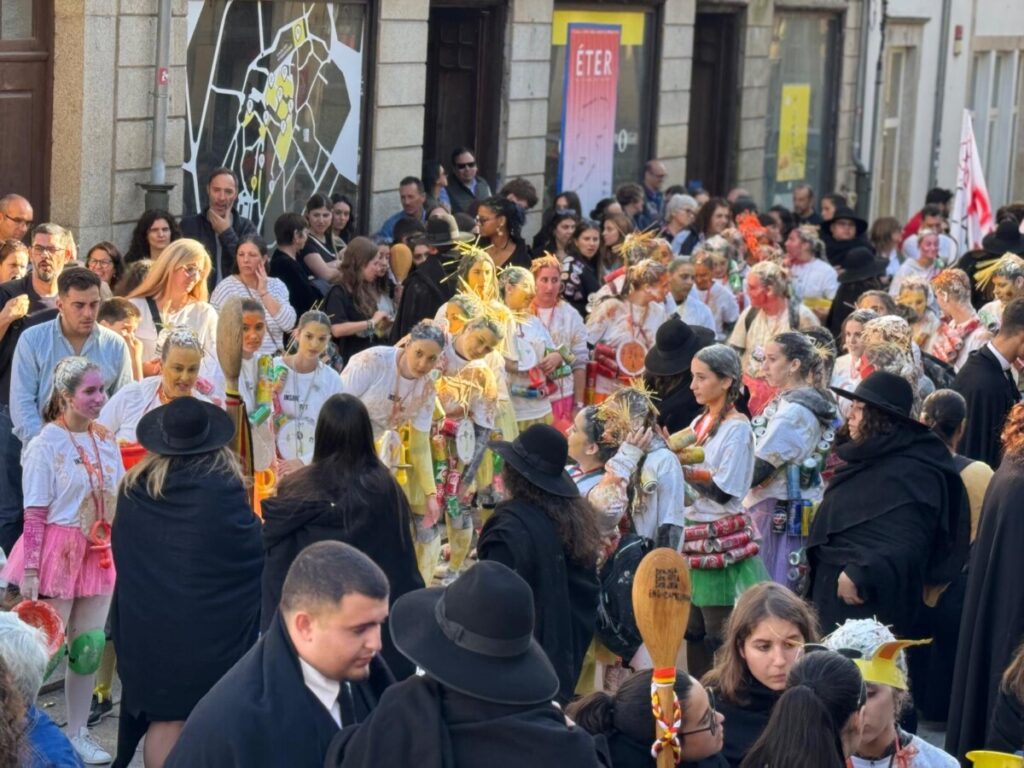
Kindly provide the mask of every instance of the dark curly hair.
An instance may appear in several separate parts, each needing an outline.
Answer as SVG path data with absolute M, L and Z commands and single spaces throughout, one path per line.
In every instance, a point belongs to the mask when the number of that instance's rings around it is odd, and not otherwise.
M 163 209 L 149 209 L 143 213 L 137 222 L 132 234 L 131 243 L 124 259 L 125 264 L 131 263 L 150 258 L 150 250 L 147 238 L 148 231 L 155 221 L 162 219 L 168 222 L 171 232 L 171 242 L 181 239 L 183 235 L 179 225 L 173 214 Z
M 1005 457 L 1018 464 L 1024 464 L 1024 403 L 1019 403 L 1011 409 L 1001 433 L 1001 440 Z

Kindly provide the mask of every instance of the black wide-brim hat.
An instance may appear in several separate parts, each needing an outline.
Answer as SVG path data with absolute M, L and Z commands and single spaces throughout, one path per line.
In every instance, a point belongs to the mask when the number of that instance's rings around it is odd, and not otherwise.
M 982 239 L 982 249 L 987 253 L 994 256 L 1000 257 L 1009 252 L 1018 255 L 1024 255 L 1024 235 L 1020 232 L 1018 223 L 1011 218 L 1007 218 L 1000 222 L 996 229 Z
M 849 220 L 855 224 L 857 236 L 861 236 L 867 231 L 868 227 L 867 221 L 858 216 L 856 212 L 851 208 L 847 206 L 842 206 L 837 208 L 832 218 L 822 224 L 827 228 L 830 234 L 833 223 L 842 220 Z
M 913 392 L 910 384 L 900 376 L 884 371 L 875 371 L 859 383 L 853 392 L 836 387 L 831 387 L 832 391 L 841 397 L 862 402 L 880 410 L 897 419 L 901 423 L 925 432 L 930 428 L 912 417 Z
M 715 337 L 714 332 L 701 326 L 691 326 L 684 322 L 678 314 L 674 314 L 658 328 L 655 340 L 655 346 L 647 352 L 644 365 L 646 372 L 658 376 L 671 376 L 681 374 L 689 370 L 694 356 L 698 351 L 714 343 Z
M 873 277 L 880 277 L 886 273 L 888 266 L 888 262 L 885 258 L 877 256 L 874 251 L 869 248 L 861 246 L 850 249 L 843 260 L 843 270 L 838 277 L 838 283 L 845 284 L 866 280 Z
M 547 655 L 533 635 L 534 610 L 531 588 L 521 577 L 506 566 L 492 561 L 482 561 L 471 568 L 447 588 L 426 588 L 407 593 L 396 600 L 389 615 L 389 627 L 395 647 L 420 668 L 447 687 L 477 699 L 507 705 L 534 705 L 553 701 L 560 687 L 559 679 Z
M 177 456 L 207 453 L 223 447 L 234 437 L 235 425 L 225 411 L 215 405 L 188 396 L 178 398 L 145 414 L 140 420 L 136 429 L 137 441 L 149 452 L 160 455 Z
M 533 484 L 553 495 L 568 498 L 579 497 L 579 489 L 565 470 L 568 459 L 568 446 L 565 436 L 551 425 L 536 424 L 529 427 L 513 441 L 492 441 L 487 444 L 489 448 Z

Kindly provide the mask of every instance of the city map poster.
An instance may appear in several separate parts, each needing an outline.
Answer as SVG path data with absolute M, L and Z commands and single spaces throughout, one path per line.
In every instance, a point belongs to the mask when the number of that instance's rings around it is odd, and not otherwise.
M 617 25 L 585 24 L 570 24 L 568 31 L 558 188 L 575 190 L 580 195 L 583 210 L 588 210 L 601 199 L 612 195 L 620 43 L 621 27 Z
M 805 178 L 807 165 L 807 149 L 810 114 L 810 106 L 811 84 L 784 84 L 782 88 L 780 116 L 776 181 L 781 182 L 800 181 Z

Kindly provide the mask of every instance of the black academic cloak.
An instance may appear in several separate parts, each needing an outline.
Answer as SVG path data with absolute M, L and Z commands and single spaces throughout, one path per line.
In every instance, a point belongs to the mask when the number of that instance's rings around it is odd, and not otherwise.
M 666 396 L 657 403 L 658 409 L 658 424 L 666 428 L 671 434 L 687 427 L 701 414 L 704 407 L 698 404 L 690 387 L 691 376 L 687 375 L 681 383 Z
M 766 727 L 775 704 L 781 696 L 781 692 L 773 691 L 748 674 L 744 679 L 745 703 L 741 704 L 725 698 L 716 690 L 716 709 L 725 716 L 723 748 L 719 754 L 698 762 L 698 768 L 738 768 L 745 757 Z
M 368 556 L 384 571 L 390 586 L 390 603 L 406 593 L 425 586 L 417 568 L 411 533 L 411 515 L 405 495 L 387 473 L 381 493 L 368 493 L 357 488 L 337 500 L 296 500 L 285 495 L 265 500 L 262 506 L 264 518 L 263 535 L 264 561 L 262 597 L 261 630 L 266 631 L 275 615 L 288 568 L 304 548 L 319 541 L 339 541 L 352 545 Z M 403 679 L 415 671 L 414 665 L 394 648 L 387 625 L 382 628 L 383 656 L 397 678 Z
M 987 730 L 996 700 L 1001 676 L 1011 660 L 1024 635 L 1024 582 L 1021 578 L 1021 553 L 1024 548 L 1024 467 L 1016 460 L 1007 459 L 994 474 L 985 496 L 978 535 L 972 549 L 967 589 L 961 625 L 947 730 L 946 751 L 961 759 L 968 750 L 985 748 Z
M 823 230 L 821 238 L 825 246 L 827 261 L 834 267 L 842 267 L 849 252 L 855 248 L 866 248 L 875 253 L 874 247 L 866 235 L 859 235 L 850 240 L 839 241 L 832 238 L 828 230 Z
M 257 638 L 262 560 L 259 522 L 250 509 L 242 481 L 224 472 L 210 473 L 199 468 L 205 457 L 175 462 L 167 474 L 162 499 L 153 499 L 145 490 L 145 482 L 119 493 L 112 534 L 112 549 L 118 576 L 112 600 L 112 631 L 123 688 L 122 708 L 134 716 L 160 720 L 185 720 L 194 706 L 249 649 Z
M 599 588 L 596 566 L 586 567 L 573 563 L 567 558 L 555 525 L 545 513 L 522 501 L 510 500 L 499 504 L 481 532 L 477 548 L 479 560 L 494 560 L 514 569 L 532 588 L 535 606 L 534 636 L 547 654 L 559 677 L 560 687 L 558 702 L 564 705 L 572 698 L 587 649 L 593 637 L 596 621 Z
M 1020 399 L 1020 393 L 1015 385 L 1009 380 L 1000 363 L 991 350 L 986 346 L 971 353 L 955 378 L 952 388 L 965 398 L 967 406 L 967 427 L 957 451 L 965 456 L 985 462 L 994 469 L 998 468 L 1001 458 L 1001 432 L 1009 411 Z
M 923 586 L 950 582 L 966 562 L 968 537 L 961 528 L 970 524 L 966 492 L 948 449 L 933 432 L 900 425 L 893 433 L 874 436 L 860 443 L 849 442 L 837 447 L 837 454 L 846 462 L 836 472 L 825 491 L 824 498 L 812 524 L 806 550 L 811 569 L 811 600 L 817 608 L 823 633 L 827 633 L 849 618 L 873 618 L 892 627 L 896 637 L 908 637 L 923 602 Z M 838 577 L 844 571 L 853 580 L 864 605 L 847 605 L 836 594 Z
M 497 704 L 476 699 L 449 689 L 429 676 L 409 678 L 388 689 L 371 715 L 359 726 L 344 729 L 335 737 L 324 763 L 325 768 L 359 768 L 414 765 L 418 768 L 458 768 L 473 766 L 492 768 L 587 768 L 611 764 L 603 762 L 592 737 L 581 728 L 568 726 L 561 711 L 551 704 L 520 706 Z
M 258 642 L 195 707 L 165 764 L 166 768 L 249 768 L 256 766 L 299 768 L 320 768 L 330 743 L 339 730 L 326 708 L 305 685 L 297 654 L 279 614 Z M 393 679 L 386 665 L 378 656 L 370 664 L 369 679 L 350 685 L 356 720 L 361 723 L 376 705 L 381 695 Z
M 426 319 L 433 319 L 441 306 L 453 298 L 457 285 L 457 280 L 444 268 L 443 259 L 451 257 L 446 254 L 430 254 L 421 264 L 414 266 L 402 284 L 402 294 L 390 335 L 390 343 L 395 344 L 406 335 L 418 323 Z

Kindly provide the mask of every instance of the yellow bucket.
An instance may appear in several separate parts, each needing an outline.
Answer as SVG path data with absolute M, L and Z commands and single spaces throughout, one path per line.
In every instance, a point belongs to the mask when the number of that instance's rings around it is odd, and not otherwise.
M 1021 768 L 1024 764 L 1024 759 L 1020 756 L 1005 753 L 990 751 L 971 751 L 966 754 L 967 759 L 971 761 L 976 768 Z

